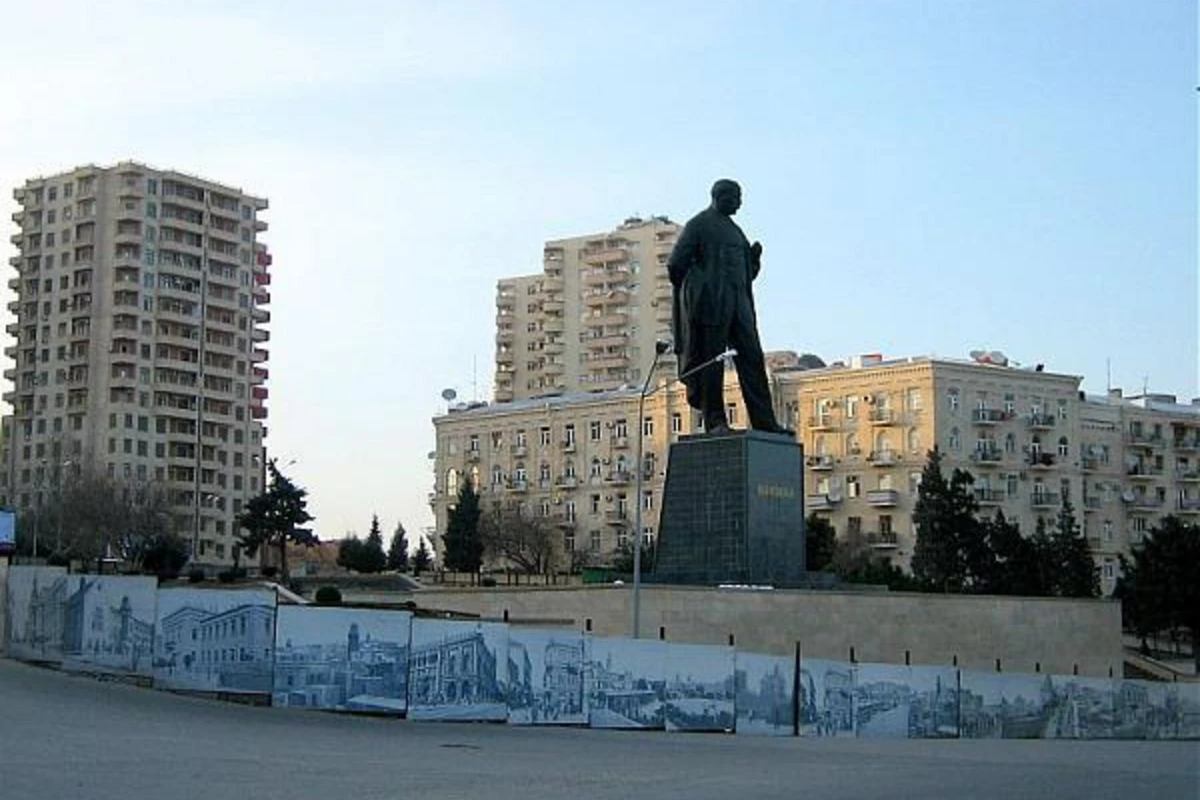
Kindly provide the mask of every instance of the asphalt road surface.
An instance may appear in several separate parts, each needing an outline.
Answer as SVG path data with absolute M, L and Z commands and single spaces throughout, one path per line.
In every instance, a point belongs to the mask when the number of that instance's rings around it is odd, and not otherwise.
M 205 800 L 432 798 L 688 798 L 1052 798 L 1194 800 L 1200 796 L 1200 745 L 1192 742 L 936 741 L 773 739 L 727 736 L 507 727 L 503 725 L 424 723 L 231 705 L 62 674 L 0 659 L 0 800 L 199 798 Z

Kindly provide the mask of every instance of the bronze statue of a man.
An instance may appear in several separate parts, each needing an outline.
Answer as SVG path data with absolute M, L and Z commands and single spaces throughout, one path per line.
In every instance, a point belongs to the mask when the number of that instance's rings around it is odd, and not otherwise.
M 741 206 L 741 188 L 734 180 L 717 180 L 711 189 L 712 204 L 687 222 L 668 260 L 668 274 L 673 287 L 673 330 L 679 373 L 686 386 L 689 405 L 701 412 L 706 432 L 719 433 L 730 431 L 723 396 L 723 367 L 719 364 L 698 368 L 731 347 L 737 351 L 734 360 L 742 393 L 752 429 L 769 432 L 791 434 L 776 422 L 756 322 L 752 283 L 760 271 L 762 247 L 759 242 L 750 243 L 732 217 Z

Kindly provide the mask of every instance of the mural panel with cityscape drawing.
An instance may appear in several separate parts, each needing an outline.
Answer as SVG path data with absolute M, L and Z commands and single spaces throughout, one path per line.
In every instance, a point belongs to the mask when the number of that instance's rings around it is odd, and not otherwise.
M 62 663 L 62 644 L 67 594 L 68 575 L 63 567 L 17 566 L 9 569 L 6 588 L 6 613 L 4 617 L 6 652 L 11 658 L 41 663 L 58 664 Z
M 667 648 L 664 699 L 665 726 L 668 731 L 732 731 L 735 723 L 735 663 L 734 648 L 726 646 L 670 643 Z
M 509 630 L 507 664 L 508 721 L 513 724 L 540 724 L 585 725 L 588 720 L 585 704 L 584 678 L 584 638 L 581 633 L 567 629 L 554 630 L 511 626 Z
M 406 710 L 411 613 L 402 611 L 282 606 L 278 609 L 277 617 L 272 704 L 281 707 L 327 709 L 401 715 Z
M 794 733 L 795 710 L 794 705 L 794 684 L 795 658 L 739 652 L 735 660 L 735 686 L 736 734 L 741 735 L 790 736 Z
M 157 598 L 157 579 L 146 576 L 72 575 L 67 577 L 62 643 L 64 669 L 71 671 L 115 673 L 151 678 L 153 674 L 153 643 Z
M 588 725 L 595 728 L 636 729 L 662 729 L 664 725 L 664 697 L 666 660 L 666 643 L 658 640 L 599 637 L 587 637 L 586 642 L 585 680 L 587 695 Z
M 508 715 L 505 680 L 508 648 L 508 626 L 503 624 L 417 618 L 412 621 L 411 648 L 409 663 L 409 717 L 415 719 L 478 721 L 505 721 Z
M 963 738 L 1004 738 L 1027 739 L 1043 738 L 1055 715 L 1055 694 L 1053 678 L 1049 675 L 983 672 L 963 670 L 960 677 L 961 682 L 960 715 Z
M 853 702 L 854 681 L 853 666 L 846 662 L 817 659 L 804 659 L 801 664 L 800 679 L 801 703 L 801 733 L 805 736 L 824 736 L 837 737 L 854 735 Z
M 258 590 L 232 590 L 168 589 L 159 591 L 155 632 L 154 681 L 156 688 L 199 691 L 248 693 L 271 693 L 275 636 L 275 592 Z
M 857 736 L 865 738 L 953 738 L 958 736 L 958 700 L 957 669 L 952 667 L 890 665 L 886 664 L 859 664 L 855 666 L 853 717 Z

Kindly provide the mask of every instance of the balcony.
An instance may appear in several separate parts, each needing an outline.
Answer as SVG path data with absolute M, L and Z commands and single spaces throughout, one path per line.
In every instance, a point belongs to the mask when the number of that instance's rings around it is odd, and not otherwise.
M 565 364 L 561 360 L 553 359 L 548 359 L 544 366 L 544 370 L 547 375 L 563 374 L 565 368 Z
M 617 485 L 628 485 L 632 478 L 632 473 L 625 470 L 612 470 L 608 476 L 608 482 Z
M 892 489 L 867 490 L 865 497 L 868 505 L 875 507 L 895 507 L 899 502 L 899 491 Z
M 893 450 L 871 451 L 867 457 L 867 461 L 877 467 L 888 467 L 893 466 L 899 463 L 900 457 L 898 452 Z
M 1007 420 L 1010 416 L 1007 411 L 999 409 L 978 408 L 973 411 L 972 418 L 972 422 L 979 425 L 995 425 Z
M 571 438 L 572 439 L 565 439 L 560 442 L 563 453 L 572 453 L 576 452 L 577 447 L 575 439 Z
M 575 489 L 578 485 L 578 480 L 574 475 L 568 476 L 564 475 L 559 477 L 556 481 L 557 486 L 564 489 Z
M 1147 433 L 1140 430 L 1131 430 L 1126 433 L 1126 440 L 1130 445 L 1149 448 L 1161 447 L 1165 445 L 1165 439 L 1161 433 Z
M 1103 502 L 1102 498 L 1098 496 L 1089 496 L 1084 498 L 1084 508 L 1088 511 L 1096 511 L 1101 509 Z
M 496 339 L 499 344 L 510 344 L 514 341 L 515 335 L 514 331 L 501 329 L 497 331 Z
M 544 352 L 548 355 L 559 355 L 565 352 L 565 345 L 563 341 L 559 340 L 547 340 L 544 344 Z
M 994 489 L 987 487 L 976 487 L 973 491 L 976 499 L 979 504 L 993 506 L 1003 503 L 1006 496 L 1005 490 L 999 489 Z
M 556 317 L 548 318 L 543 322 L 543 330 L 548 333 L 562 333 L 564 330 L 564 320 Z
M 1176 438 L 1173 443 L 1174 449 L 1179 452 L 1193 452 L 1200 451 L 1200 436 L 1193 435 Z
M 583 260 L 589 264 L 608 264 L 625 261 L 628 257 L 628 252 L 620 248 L 602 248 L 583 252 Z
M 269 310 L 259 307 L 252 308 L 251 314 L 252 318 L 255 323 L 265 324 L 271 322 L 271 314 Z
M 626 511 L 618 509 L 619 510 L 610 510 L 605 512 L 605 522 L 612 525 L 625 525 L 628 520 L 628 515 Z
M 265 350 L 256 348 L 252 350 L 250 358 L 252 362 L 263 362 L 268 360 L 269 353 Z
M 1131 499 L 1127 501 L 1133 510 L 1150 511 L 1154 511 L 1162 508 L 1165 504 L 1164 499 L 1154 496 L 1134 494 Z
M 518 443 L 513 445 L 512 449 L 513 457 L 522 458 L 528 456 L 528 446 L 524 443 Z
M 1030 504 L 1032 509 L 1051 509 L 1060 507 L 1062 501 L 1059 493 L 1048 491 L 1034 491 L 1030 497 Z
M 890 531 L 882 532 L 869 532 L 865 534 L 867 543 L 873 548 L 881 550 L 890 550 L 898 547 L 898 542 L 897 533 Z
M 565 304 L 563 300 L 559 298 L 555 298 L 553 299 L 545 299 L 542 303 L 542 310 L 547 313 L 561 314 L 565 308 Z
M 1099 470 L 1103 463 L 1097 458 L 1085 456 L 1081 458 L 1081 469 L 1085 472 L 1094 472 Z
M 812 471 L 825 471 L 833 469 L 834 465 L 834 456 L 826 454 L 809 456 L 806 460 L 806 464 Z
M 528 489 L 528 482 L 524 479 L 514 479 L 509 482 L 508 487 L 511 492 L 518 493 L 525 493 Z
M 819 431 L 826 430 L 832 430 L 836 428 L 835 423 L 831 415 L 819 415 L 817 416 L 809 417 L 807 421 L 807 427 L 811 430 Z
M 1056 416 L 1051 414 L 1039 413 L 1032 413 L 1027 419 L 1027 424 L 1030 429 L 1037 430 L 1050 430 L 1054 428 L 1056 424 Z
M 998 448 L 994 446 L 988 446 L 986 447 L 977 447 L 972 453 L 970 457 L 970 461 L 986 466 L 991 465 L 995 465 L 1002 461 L 1003 455 L 1002 451 Z
M 1027 456 L 1026 461 L 1027 465 L 1033 469 L 1039 470 L 1053 468 L 1056 464 L 1056 457 L 1054 454 L 1042 452 L 1032 452 Z
M 872 425 L 879 425 L 884 426 L 897 424 L 900 420 L 900 415 L 894 410 L 887 408 L 877 408 L 871 410 L 869 416 L 869 420 Z
M 615 449 L 627 449 L 629 446 L 629 440 L 627 436 L 621 435 L 615 435 L 611 437 L 611 446 Z
M 1200 498 L 1179 498 L 1177 501 L 1177 511 L 1186 514 L 1200 514 Z
M 1200 481 L 1200 467 L 1197 467 L 1189 469 L 1176 469 L 1176 479 L 1183 482 L 1193 482 Z
M 808 494 L 805 499 L 805 511 L 830 511 L 836 505 L 836 501 L 828 494 Z
M 1162 477 L 1164 471 L 1160 468 L 1142 464 L 1138 464 L 1127 468 L 1126 474 L 1129 479 L 1136 481 L 1152 481 Z

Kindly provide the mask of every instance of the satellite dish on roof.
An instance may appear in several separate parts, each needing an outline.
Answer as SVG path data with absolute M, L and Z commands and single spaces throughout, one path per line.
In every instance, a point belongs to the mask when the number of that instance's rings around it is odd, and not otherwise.
M 455 390 L 451 388 L 445 388 L 441 393 L 442 399 L 448 402 L 453 401 L 458 396 Z

